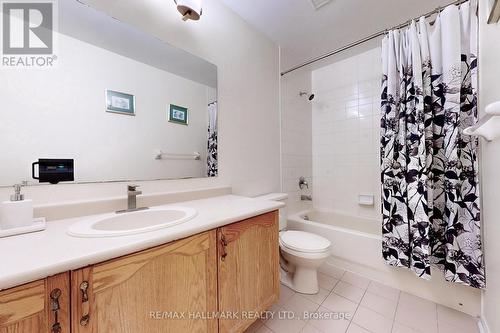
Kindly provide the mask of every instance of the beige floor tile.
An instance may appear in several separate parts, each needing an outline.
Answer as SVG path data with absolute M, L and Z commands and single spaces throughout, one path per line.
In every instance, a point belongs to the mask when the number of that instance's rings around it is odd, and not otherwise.
M 367 290 L 372 293 L 389 299 L 391 300 L 398 301 L 400 293 L 400 290 L 391 287 L 374 281 L 371 281 L 371 282 Z
M 256 320 L 251 326 L 245 330 L 245 333 L 257 333 L 260 327 L 261 328 L 263 326 L 263 322 L 259 320 Z
M 475 333 L 478 329 L 477 323 L 477 319 L 471 316 L 461 312 L 441 305 L 437 305 L 438 324 L 439 332 L 443 332 L 444 328 L 450 326 L 455 327 L 456 333 L 467 332 Z
M 419 333 L 419 332 L 411 328 L 401 324 L 397 322 L 394 322 L 393 326 L 392 333 Z
M 374 311 L 369 309 L 362 306 L 359 306 L 353 319 L 354 323 L 374 333 L 391 333 L 393 322 L 393 320 L 389 319 Z
M 320 267 L 319 272 L 323 273 L 332 277 L 336 279 L 340 280 L 345 272 L 345 270 L 341 269 L 330 264 L 327 263 Z
M 291 311 L 295 314 L 295 316 L 301 319 L 304 317 L 304 312 L 310 313 L 314 312 L 319 308 L 319 304 L 316 303 L 304 297 L 300 293 L 296 293 L 283 305 L 282 310 Z
M 347 331 L 347 333 L 371 333 L 371 332 L 361 327 L 354 323 L 351 323 Z
M 313 295 L 301 294 L 304 297 L 318 304 L 322 304 L 325 299 L 327 298 L 330 293 L 330 291 L 326 289 L 320 288 L 319 292 L 318 293 Z
M 341 281 L 334 287 L 333 292 L 348 299 L 357 303 L 359 303 L 361 300 L 365 292 L 366 291 L 362 289 L 342 281 Z
M 345 333 L 351 321 L 342 318 L 338 313 L 324 307 L 320 307 L 317 312 L 320 317 L 317 317 L 309 320 L 308 324 L 313 326 L 320 331 L 324 333 Z
M 322 305 L 322 307 L 330 310 L 334 312 L 345 313 L 349 315 L 349 320 L 353 317 L 357 308 L 358 304 L 334 293 L 331 293 L 325 300 Z
M 419 332 L 430 333 L 437 333 L 437 309 L 436 304 L 430 301 L 402 292 L 400 296 L 396 312 L 395 321 L 413 329 Z
M 295 293 L 293 290 L 281 284 L 280 287 L 280 297 L 278 301 L 274 306 L 275 307 L 279 308 L 285 304 Z
M 275 333 L 272 330 L 263 325 L 263 326 L 260 327 L 258 331 L 255 332 L 257 333 Z
M 322 332 L 310 324 L 306 324 L 302 330 L 301 332 L 304 333 L 322 333 Z
M 268 320 L 264 325 L 271 330 L 276 333 L 299 333 L 306 324 L 303 320 L 283 318 L 277 315 L 272 319 Z
M 282 306 L 283 305 L 279 303 L 279 301 L 277 302 L 270 307 L 267 311 L 271 312 L 275 312 L 279 310 Z
M 321 290 L 315 295 L 299 294 L 287 287 L 282 285 L 280 299 L 270 310 L 275 311 L 275 317 L 265 321 L 256 321 L 245 333 L 376 333 L 478 333 L 477 319 L 461 312 L 432 302 L 355 274 L 337 269 L 332 270 L 330 265 L 328 273 L 333 274 L 341 280 L 324 273 L 317 274 Z M 295 315 L 293 319 L 284 315 Z M 304 312 L 310 316 L 304 318 Z
M 343 281 L 350 284 L 362 289 L 366 289 L 370 283 L 369 279 L 354 273 L 350 272 L 345 272 L 345 273 L 342 278 L 341 281 Z
M 391 300 L 377 295 L 367 291 L 364 296 L 360 304 L 361 305 L 374 311 L 381 314 L 389 319 L 394 320 L 394 318 L 397 306 L 397 301 Z
M 338 282 L 339 280 L 332 277 L 323 273 L 319 272 L 318 275 L 318 281 L 319 287 L 325 289 L 329 291 L 331 291 Z

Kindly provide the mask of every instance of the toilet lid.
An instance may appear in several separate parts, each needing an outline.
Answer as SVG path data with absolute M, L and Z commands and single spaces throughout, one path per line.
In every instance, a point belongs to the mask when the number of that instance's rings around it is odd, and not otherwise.
M 299 252 L 310 253 L 314 253 L 323 252 L 329 248 L 331 244 L 329 240 L 323 237 L 311 233 L 300 231 L 286 231 L 280 234 L 280 239 L 283 245 L 288 248 Z

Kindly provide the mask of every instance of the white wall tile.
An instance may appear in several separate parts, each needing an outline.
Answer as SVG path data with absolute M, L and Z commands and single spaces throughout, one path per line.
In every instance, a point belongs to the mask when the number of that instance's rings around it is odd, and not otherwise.
M 281 152 L 282 174 L 282 191 L 286 192 L 289 196 L 287 209 L 288 213 L 294 213 L 301 210 L 310 209 L 311 203 L 300 201 L 301 194 L 308 195 L 312 193 L 312 187 L 313 183 L 312 174 L 312 105 L 307 98 L 298 96 L 300 92 L 304 92 L 311 93 L 311 71 L 298 71 L 288 74 L 282 78 L 282 98 L 281 121 Z M 321 114 L 330 121 L 334 120 L 328 107 L 326 108 L 318 108 L 317 112 Z M 309 189 L 300 190 L 298 183 L 301 176 L 305 177 L 309 184 Z M 326 136 L 328 135 L 328 129 L 326 126 L 323 131 L 319 128 L 318 133 L 322 133 Z M 324 141 L 329 139 L 325 136 Z
M 337 210 L 353 215 L 359 215 L 371 217 L 379 217 L 379 154 L 380 76 L 381 70 L 380 47 L 319 69 L 312 71 L 312 89 L 317 95 L 312 107 L 312 165 L 314 184 L 313 195 L 315 208 L 321 210 Z M 374 207 L 358 206 L 358 194 L 373 194 L 376 198 Z

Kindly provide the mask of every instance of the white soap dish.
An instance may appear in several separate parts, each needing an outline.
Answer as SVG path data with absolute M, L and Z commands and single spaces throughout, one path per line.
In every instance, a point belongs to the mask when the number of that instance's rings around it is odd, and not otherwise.
M 19 227 L 15 228 L 5 229 L 0 229 L 0 238 L 6 237 L 23 234 L 35 232 L 45 230 L 46 226 L 46 222 L 45 218 L 41 217 L 43 218 L 35 218 L 32 225 Z
M 358 198 L 358 204 L 364 206 L 373 206 L 374 204 L 374 195 L 372 194 L 360 194 Z

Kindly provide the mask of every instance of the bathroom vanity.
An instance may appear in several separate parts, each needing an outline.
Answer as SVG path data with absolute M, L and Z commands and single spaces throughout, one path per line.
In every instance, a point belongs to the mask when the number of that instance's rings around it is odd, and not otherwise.
M 199 213 L 193 220 L 166 230 L 138 235 L 109 238 L 76 238 L 60 232 L 80 219 L 49 222 L 47 230 L 42 233 L 22 236 L 16 246 L 20 247 L 38 238 L 61 238 L 61 253 L 53 257 L 52 267 L 45 262 L 24 275 L 34 277 L 66 265 L 69 269 L 25 284 L 0 291 L 0 332 L 32 333 L 37 332 L 111 333 L 116 332 L 242 332 L 256 320 L 261 311 L 267 310 L 279 297 L 278 203 L 231 196 L 193 201 L 184 205 L 195 207 Z M 175 240 L 116 257 L 112 254 L 161 242 L 162 238 Z M 73 242 L 80 250 L 94 248 L 93 253 L 77 253 L 64 247 L 65 242 Z M 81 260 L 98 260 L 103 255 L 114 258 L 79 267 Z M 6 272 L 23 278 L 23 264 Z M 5 275 L 0 274 L 0 286 L 11 284 Z M 0 244 L 0 250 L 5 250 L 8 244 Z M 187 234 L 191 235 L 179 239 L 176 235 Z M 58 260 L 67 261 L 59 266 Z M 237 216 L 251 216 L 242 219 Z M 34 249 L 27 252 L 35 253 Z

